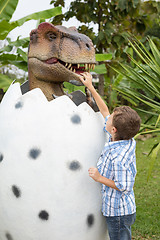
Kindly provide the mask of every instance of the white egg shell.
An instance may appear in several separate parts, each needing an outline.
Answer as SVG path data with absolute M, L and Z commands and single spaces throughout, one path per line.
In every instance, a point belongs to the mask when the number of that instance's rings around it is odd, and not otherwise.
M 104 119 L 100 113 L 95 113 L 85 102 L 77 107 L 67 96 L 59 97 L 49 103 L 41 90 L 37 88 L 22 95 L 19 83 L 11 84 L 0 105 L 0 240 L 106 240 L 107 236 L 105 219 L 102 215 L 101 210 L 101 186 L 88 176 L 88 170 L 90 166 L 95 166 L 103 148 L 106 138 L 103 129 Z

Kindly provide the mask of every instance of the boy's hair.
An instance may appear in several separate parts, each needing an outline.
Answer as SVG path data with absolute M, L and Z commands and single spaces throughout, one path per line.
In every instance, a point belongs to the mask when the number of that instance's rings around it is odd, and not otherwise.
M 141 120 L 139 116 L 136 111 L 127 106 L 122 106 L 120 107 L 116 107 L 113 111 L 114 115 L 113 116 L 113 121 L 112 123 L 113 125 L 117 130 L 115 137 L 115 140 L 128 140 L 134 137 L 138 132 L 140 128 Z

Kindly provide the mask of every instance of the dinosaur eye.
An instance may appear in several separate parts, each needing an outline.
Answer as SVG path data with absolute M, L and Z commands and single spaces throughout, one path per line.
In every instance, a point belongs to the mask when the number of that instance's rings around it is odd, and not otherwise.
M 56 37 L 56 35 L 52 32 L 48 32 L 47 35 L 47 39 L 48 37 L 49 41 L 53 41 Z
M 89 51 L 90 50 L 90 46 L 87 42 L 86 47 Z

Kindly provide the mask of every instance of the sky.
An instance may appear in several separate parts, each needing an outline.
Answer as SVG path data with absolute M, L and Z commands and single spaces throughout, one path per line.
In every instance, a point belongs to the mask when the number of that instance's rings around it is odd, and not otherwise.
M 50 5 L 51 0 L 19 0 L 17 7 L 12 17 L 11 21 L 14 21 L 31 14 L 35 12 L 37 12 L 48 9 L 53 8 L 53 5 Z M 23 26 L 19 27 L 18 27 L 10 32 L 10 35 L 9 35 L 13 41 L 17 39 L 18 36 L 25 37 L 29 37 L 29 32 L 30 34 L 31 30 L 36 28 L 37 26 L 37 21 L 33 20 L 32 20 L 23 24 Z M 76 19 L 72 19 L 67 22 L 64 22 L 63 25 L 67 27 L 74 26 L 78 27 L 79 25 L 78 21 Z M 65 9 L 62 10 L 63 12 L 67 10 L 70 4 L 71 0 L 66 0 L 65 2 L 66 4 Z

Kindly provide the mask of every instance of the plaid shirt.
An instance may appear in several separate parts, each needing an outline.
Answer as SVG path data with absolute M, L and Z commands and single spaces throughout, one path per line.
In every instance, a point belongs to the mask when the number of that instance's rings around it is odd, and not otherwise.
M 105 177 L 114 181 L 116 186 L 119 190 L 119 191 L 102 184 L 102 211 L 104 216 L 120 216 L 132 214 L 136 212 L 135 198 L 134 195 L 133 188 L 135 180 L 136 172 L 136 162 L 135 151 L 136 143 L 134 139 L 127 140 L 115 141 L 111 142 L 111 137 L 108 143 L 106 143 L 98 162 L 97 167 L 101 175 Z M 106 120 L 107 122 L 107 117 Z

